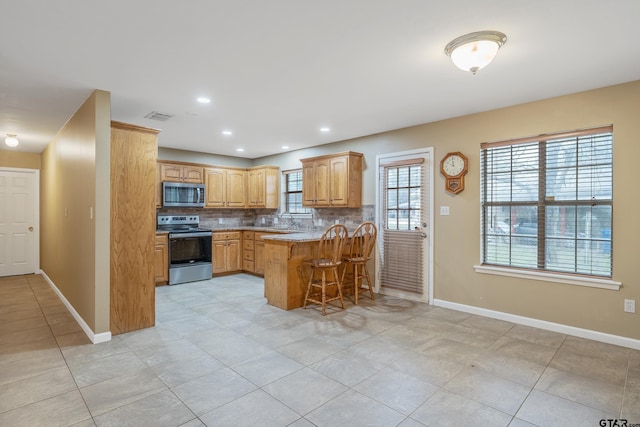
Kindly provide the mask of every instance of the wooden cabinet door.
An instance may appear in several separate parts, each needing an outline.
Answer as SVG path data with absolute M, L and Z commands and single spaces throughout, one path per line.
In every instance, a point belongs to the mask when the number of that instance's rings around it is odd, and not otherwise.
M 219 241 L 213 241 L 212 246 L 212 273 L 214 274 L 223 273 L 227 271 L 226 252 L 226 240 L 221 240 Z
M 225 207 L 245 208 L 247 204 L 246 201 L 246 185 L 245 170 L 239 170 L 229 169 L 225 171 L 226 173 L 226 203 Z
M 182 182 L 183 178 L 182 171 L 182 166 L 179 165 L 167 164 L 162 163 L 161 166 L 161 181 Z
M 330 195 L 331 197 L 330 188 L 330 161 L 327 159 L 315 162 L 315 179 L 316 191 L 315 206 L 328 206 L 330 203 Z
M 279 184 L 280 172 L 279 168 L 265 168 L 264 177 L 264 182 L 261 188 L 263 188 L 263 198 L 264 202 L 262 207 L 270 209 L 277 209 L 279 206 Z
M 315 166 L 314 162 L 303 162 L 302 172 L 303 178 L 303 200 L 302 202 L 303 206 L 314 206 L 316 199 L 316 179 Z
M 200 184 L 204 182 L 203 172 L 203 168 L 184 166 L 182 172 L 183 182 L 190 183 L 200 183 Z
M 265 169 L 256 169 L 248 171 L 247 185 L 248 193 L 248 207 L 253 208 L 259 208 L 266 207 L 265 202 L 265 193 L 266 189 L 265 176 Z
M 329 164 L 329 173 L 328 180 L 329 184 L 330 204 L 333 206 L 347 206 L 348 202 L 348 189 L 350 184 L 348 180 L 348 162 L 349 160 L 347 156 L 341 156 L 330 159 Z
M 242 262 L 242 253 L 241 249 L 240 240 L 228 240 L 226 247 L 226 258 L 227 262 L 226 269 L 227 272 L 237 271 L 241 270 Z
M 264 241 L 260 240 L 256 240 L 254 248 L 254 266 L 256 274 L 264 275 L 265 264 Z
M 168 235 L 163 234 L 161 235 L 156 235 L 155 242 L 154 264 L 155 270 L 155 282 L 157 283 L 168 282 L 169 279 L 168 274 Z
M 205 168 L 205 182 L 206 194 L 205 207 L 225 207 L 225 189 L 226 181 L 225 170 L 221 168 Z

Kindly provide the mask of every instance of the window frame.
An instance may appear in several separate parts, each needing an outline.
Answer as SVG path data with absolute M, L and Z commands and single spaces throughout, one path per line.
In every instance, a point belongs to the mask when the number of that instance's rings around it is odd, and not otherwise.
M 304 207 L 302 203 L 303 181 L 302 168 L 287 170 L 282 172 L 282 193 L 284 202 L 282 205 L 281 214 L 284 214 L 296 217 L 302 217 L 311 216 L 312 214 L 311 208 Z M 304 212 L 289 212 L 290 202 L 289 194 L 300 194 L 300 200 L 299 209 Z M 289 190 L 289 176 L 299 174 L 300 189 L 293 191 Z
M 568 200 L 557 200 L 546 196 L 547 172 L 547 160 L 546 148 L 548 141 L 557 141 L 562 139 L 575 138 L 606 133 L 611 133 L 611 162 L 607 164 L 613 177 L 613 126 L 604 126 L 596 128 L 537 136 L 497 142 L 481 144 L 481 170 L 480 174 L 481 186 L 480 202 L 481 236 L 481 264 L 474 267 L 476 272 L 534 279 L 617 290 L 622 284 L 613 280 L 613 252 L 610 252 L 610 264 L 608 274 L 597 274 L 581 272 L 576 260 L 573 272 L 549 268 L 549 263 L 545 261 L 546 254 L 545 241 L 555 236 L 546 234 L 545 226 L 546 220 L 546 209 L 561 206 L 579 207 L 592 205 L 589 200 L 582 200 L 578 195 Z M 489 200 L 487 193 L 487 179 L 486 150 L 502 147 L 511 147 L 536 143 L 535 149 L 539 156 L 536 169 L 538 184 L 537 201 L 523 201 L 512 198 L 508 201 Z M 487 262 L 487 247 L 490 236 L 487 216 L 492 208 L 501 207 L 513 207 L 534 206 L 536 210 L 536 246 L 536 267 L 513 265 L 514 261 L 510 258 L 506 263 L 494 262 Z M 613 182 L 611 181 L 611 198 L 598 200 L 598 205 L 608 205 L 613 212 Z M 510 230 L 508 246 L 510 254 L 513 248 L 513 235 Z M 576 170 L 585 166 L 576 161 Z M 609 230 L 613 227 L 613 220 L 610 218 Z M 586 240 L 593 241 L 593 235 Z M 581 251 L 576 247 L 576 255 Z M 509 189 L 513 185 L 510 180 Z M 588 253 L 593 254 L 593 248 Z

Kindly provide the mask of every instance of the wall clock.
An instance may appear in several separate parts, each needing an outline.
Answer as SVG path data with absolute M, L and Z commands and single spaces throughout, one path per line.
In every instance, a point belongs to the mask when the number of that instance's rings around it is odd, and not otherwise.
M 464 177 L 468 170 L 468 158 L 459 152 L 451 152 L 446 154 L 440 163 L 440 170 L 446 179 L 445 188 L 450 193 L 456 194 L 464 190 Z

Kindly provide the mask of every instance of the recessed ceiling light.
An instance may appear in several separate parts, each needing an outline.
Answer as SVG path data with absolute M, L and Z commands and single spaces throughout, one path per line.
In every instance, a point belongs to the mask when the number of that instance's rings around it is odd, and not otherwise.
M 322 127 L 321 129 L 320 127 L 320 132 L 329 132 L 330 130 L 330 128 L 326 127 Z
M 226 130 L 222 131 L 222 134 L 225 135 L 232 135 L 233 133 L 233 132 L 229 130 Z
M 237 148 L 236 151 L 239 152 L 243 152 L 245 151 L 244 148 Z
M 198 97 L 197 100 L 200 103 L 207 104 L 211 102 L 210 98 L 204 97 Z
M 282 147 L 281 145 L 281 149 L 285 150 L 291 148 L 287 145 L 283 145 Z
M 10 147 L 15 147 L 19 144 L 19 140 L 17 139 L 17 135 L 13 134 L 7 134 L 7 136 L 5 139 L 5 144 Z

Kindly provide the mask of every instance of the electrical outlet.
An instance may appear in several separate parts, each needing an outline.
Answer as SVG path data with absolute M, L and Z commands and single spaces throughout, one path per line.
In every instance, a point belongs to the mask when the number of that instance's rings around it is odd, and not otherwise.
M 630 313 L 635 313 L 635 300 L 629 299 L 625 299 L 624 302 L 624 311 Z
M 264 224 L 265 224 L 266 220 L 265 217 L 261 217 L 261 223 Z
M 218 221 L 219 224 L 223 224 L 224 222 L 224 218 L 219 218 Z
M 449 206 L 440 206 L 440 215 L 445 216 L 449 215 L 450 213 L 450 211 Z

